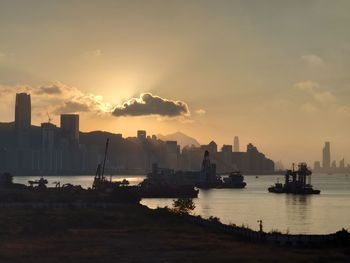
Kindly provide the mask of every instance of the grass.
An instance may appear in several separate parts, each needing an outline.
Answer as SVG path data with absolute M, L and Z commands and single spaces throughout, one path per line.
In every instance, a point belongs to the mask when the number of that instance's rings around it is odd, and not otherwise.
M 240 241 L 234 236 L 184 222 L 180 217 L 172 215 L 161 210 L 153 210 L 137 205 L 126 205 L 114 210 L 85 208 L 86 209 L 68 208 L 37 210 L 39 209 L 19 209 L 9 208 L 0 210 L 0 262 L 96 262 L 230 262 L 350 262 L 350 248 L 308 249 L 291 249 L 261 244 L 257 244 Z

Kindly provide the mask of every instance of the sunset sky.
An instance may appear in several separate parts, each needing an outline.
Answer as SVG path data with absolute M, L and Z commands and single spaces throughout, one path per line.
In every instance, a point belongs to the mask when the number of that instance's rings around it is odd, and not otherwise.
M 334 159 L 346 158 L 346 163 L 350 160 L 350 1 L 345 0 L 321 1 L 294 0 L 206 1 L 202 0 L 152 1 L 91 1 L 87 0 L 77 1 L 32 1 L 0 0 L 0 122 L 14 121 L 14 93 L 21 91 L 30 92 L 32 96 L 32 118 L 35 125 L 47 121 L 47 111 L 58 126 L 60 113 L 79 113 L 81 117 L 80 127 L 82 131 L 105 130 L 129 136 L 135 135 L 137 129 L 145 129 L 150 134 L 165 134 L 181 131 L 196 138 L 203 144 L 215 140 L 220 148 L 223 143 L 232 144 L 234 135 L 240 136 L 242 148 L 250 141 L 269 157 L 276 161 L 281 159 L 287 167 L 291 161 L 308 161 L 311 165 L 314 160 L 320 160 L 323 142 L 330 140 Z

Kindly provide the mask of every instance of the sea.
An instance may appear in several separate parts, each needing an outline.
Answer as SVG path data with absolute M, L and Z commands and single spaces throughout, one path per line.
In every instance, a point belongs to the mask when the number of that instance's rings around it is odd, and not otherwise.
M 245 180 L 247 184 L 246 188 L 242 189 L 220 189 L 200 190 L 198 198 L 193 199 L 196 207 L 192 213 L 206 218 L 213 217 L 219 218 L 221 222 L 228 224 L 243 225 L 252 229 L 258 230 L 259 226 L 258 220 L 262 220 L 263 230 L 267 232 L 274 231 L 279 231 L 283 233 L 300 234 L 324 234 L 333 233 L 344 228 L 350 230 L 350 175 L 342 174 L 323 175 L 314 174 L 312 177 L 312 184 L 315 189 L 321 190 L 321 194 L 305 196 L 286 194 L 274 194 L 267 191 L 268 187 L 279 181 L 283 183 L 283 176 L 275 175 L 245 176 Z M 55 182 L 76 184 L 86 188 L 91 187 L 94 176 L 49 176 L 45 177 L 49 183 L 48 185 L 54 187 Z M 154 199 L 144 199 L 140 202 L 150 208 L 164 207 L 172 207 L 174 199 L 170 198 L 156 198 Z M 112 180 L 117 180 L 128 179 L 131 185 L 135 185 L 141 182 L 146 176 L 117 175 L 112 177 Z M 14 182 L 27 184 L 29 180 L 37 180 L 40 176 L 23 176 L 14 178 Z

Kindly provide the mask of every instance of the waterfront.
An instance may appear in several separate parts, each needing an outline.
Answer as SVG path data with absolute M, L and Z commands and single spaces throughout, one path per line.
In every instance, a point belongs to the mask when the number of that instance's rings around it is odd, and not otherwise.
M 350 229 L 350 176 L 342 175 L 312 175 L 312 182 L 316 189 L 321 189 L 321 195 L 305 196 L 298 196 L 268 193 L 266 188 L 276 182 L 278 177 L 282 183 L 283 176 L 274 176 L 260 176 L 257 178 L 254 176 L 244 176 L 248 186 L 244 189 L 224 189 L 200 190 L 198 199 L 194 199 L 196 206 L 195 213 L 204 217 L 215 216 L 219 218 L 225 223 L 233 223 L 237 225 L 245 224 L 254 229 L 258 229 L 258 225 L 257 220 L 262 219 L 265 232 L 273 229 L 277 229 L 283 232 L 289 232 L 295 234 L 307 234 L 305 233 L 324 234 L 334 232 L 343 228 Z M 50 186 L 53 186 L 52 182 L 59 181 L 65 183 L 79 184 L 86 188 L 92 186 L 93 176 L 53 176 L 47 177 Z M 166 206 L 171 206 L 173 199 L 144 199 L 141 203 L 151 208 Z M 120 180 L 127 177 L 131 184 L 136 184 L 143 180 L 143 176 L 129 176 L 116 176 L 112 178 L 115 180 Z M 29 180 L 37 179 L 39 177 L 15 177 L 15 182 L 25 183 Z

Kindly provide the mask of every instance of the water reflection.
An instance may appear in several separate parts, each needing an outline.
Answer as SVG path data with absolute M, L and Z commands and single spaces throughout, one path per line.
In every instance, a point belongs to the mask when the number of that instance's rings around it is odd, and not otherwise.
M 343 175 L 321 176 L 316 176 L 313 176 L 313 184 L 317 189 L 321 189 L 321 194 L 316 196 L 300 196 L 268 193 L 267 188 L 276 182 L 276 176 L 260 176 L 257 178 L 254 176 L 246 176 L 247 187 L 244 189 L 222 189 L 200 190 L 198 199 L 194 199 L 196 206 L 195 213 L 205 217 L 214 216 L 219 217 L 223 223 L 234 223 L 238 225 L 246 224 L 255 229 L 258 229 L 257 219 L 263 219 L 264 230 L 278 229 L 282 231 L 289 229 L 290 233 L 329 233 L 334 232 L 344 227 L 350 230 L 350 178 Z M 84 188 L 91 187 L 94 176 L 55 176 L 47 177 L 50 186 L 53 186 L 51 182 L 58 181 L 64 183 L 81 184 Z M 141 203 L 152 208 L 168 206 L 172 205 L 173 199 L 143 199 Z M 113 176 L 113 180 L 121 180 L 125 178 L 130 181 L 130 184 L 138 184 L 146 177 L 140 176 L 124 175 L 126 176 Z M 40 177 L 15 177 L 14 181 L 20 183 L 26 183 L 30 180 L 34 180 Z

